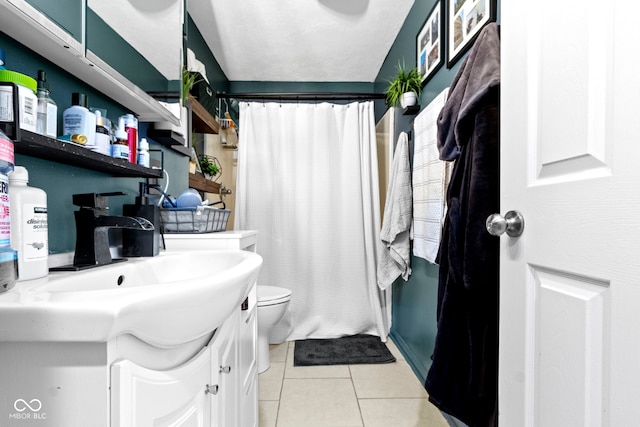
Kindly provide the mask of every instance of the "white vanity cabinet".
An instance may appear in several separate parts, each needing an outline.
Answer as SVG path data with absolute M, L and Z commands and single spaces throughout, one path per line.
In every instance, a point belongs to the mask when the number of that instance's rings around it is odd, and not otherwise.
M 8 332 L 10 322 L 3 322 L 4 341 L 0 341 L 0 427 L 22 426 L 110 427 L 180 426 L 189 427 L 258 427 L 257 374 L 257 309 L 256 274 L 246 275 L 241 290 L 233 299 L 232 310 L 215 330 L 180 344 L 171 346 L 151 345 L 124 330 L 110 339 L 81 342 L 66 340 L 46 341 L 58 337 L 49 330 L 37 330 L 27 337 L 31 341 L 21 341 L 22 337 Z M 55 298 L 57 293 L 39 293 L 34 290 L 43 284 L 3 294 L 5 298 L 47 304 L 47 298 Z M 223 260 L 225 255 L 239 255 L 234 251 L 200 251 L 193 249 L 188 254 L 191 259 L 200 255 L 198 266 L 217 255 Z M 140 299 L 140 304 L 123 315 L 122 319 L 146 313 L 143 303 L 151 296 L 134 293 L 129 297 Z M 37 311 L 32 320 L 47 326 L 58 319 L 43 311 Z M 255 233 L 249 231 L 243 238 L 233 237 L 237 247 L 241 242 L 255 249 Z M 204 311 L 193 322 L 206 324 L 208 313 L 214 318 L 217 310 L 213 307 L 210 312 Z M 76 328 L 71 324 L 60 323 L 58 329 Z M 54 289 L 56 282 L 48 277 L 46 285 Z M 78 317 L 77 330 L 83 330 L 82 318 Z M 180 302 L 182 308 L 193 300 L 186 299 Z M 176 286 L 188 286 L 180 281 Z M 164 328 L 171 328 L 173 324 L 165 324 Z M 82 291 L 76 298 L 84 298 Z M 100 289 L 91 292 L 104 292 Z
M 214 347 L 212 347 L 212 383 L 216 394 L 215 404 L 212 408 L 211 415 L 212 421 L 211 425 L 217 427 L 234 426 L 238 426 L 238 408 L 239 404 L 238 383 L 238 379 L 240 372 L 238 364 L 238 323 L 239 315 L 233 315 L 235 316 L 231 319 L 220 328 L 220 334 Z
M 186 363 L 172 369 L 164 370 L 147 369 L 128 360 L 115 361 L 111 366 L 111 427 L 173 426 L 198 427 L 229 427 L 257 425 L 257 395 L 247 399 L 249 391 L 256 392 L 256 382 L 251 380 L 255 372 L 255 357 L 240 349 L 255 348 L 255 344 L 249 345 L 248 337 L 242 333 L 244 328 L 243 311 L 239 308 L 216 331 L 208 345 Z M 251 366 L 252 372 L 245 372 L 244 365 Z M 254 421 L 249 425 L 243 420 Z
M 255 299 L 249 302 L 249 307 L 241 312 L 240 327 L 238 340 L 239 352 L 239 374 L 240 372 L 239 384 L 240 388 L 239 393 L 239 405 L 240 427 L 258 427 L 258 384 L 257 361 L 257 305 Z M 255 286 L 253 294 L 255 297 Z
M 244 427 L 258 427 L 258 385 L 257 362 L 257 295 L 255 285 L 250 290 L 238 316 L 237 331 L 237 347 L 228 351 L 228 359 L 232 359 L 231 354 L 235 354 L 238 368 L 235 373 L 223 374 L 220 383 L 220 393 L 224 383 L 227 389 L 234 388 L 235 399 L 232 403 L 223 405 L 224 409 L 218 413 L 227 420 L 238 420 L 233 423 L 217 424 L 221 427 L 239 426 Z M 164 234 L 166 249 L 170 251 L 218 249 L 256 251 L 257 241 L 257 230 L 235 230 L 214 233 L 192 234 L 186 233 Z M 223 361 L 221 356 L 220 366 L 230 365 Z
M 144 427 L 148 426 L 221 427 L 257 426 L 257 378 L 255 366 L 255 302 L 252 311 L 244 309 L 246 304 L 238 307 L 213 334 L 176 348 L 160 348 L 151 346 L 126 333 L 104 343 L 48 342 L 0 342 L 0 423 L 1 427 L 48 425 L 70 427 Z M 255 283 L 249 289 L 249 294 L 255 295 Z
M 163 234 L 167 251 L 202 250 L 220 249 L 237 250 L 244 250 L 252 252 L 256 252 L 257 240 L 257 231 L 253 230 L 231 230 L 222 232 L 206 233 L 183 233 Z
M 111 368 L 111 425 L 123 427 L 146 426 L 184 426 L 203 427 L 210 426 L 212 402 L 208 392 L 210 387 L 205 380 L 211 376 L 211 355 L 210 348 L 206 347 L 195 357 L 183 366 L 167 371 L 158 371 L 144 368 L 127 360 L 122 360 L 113 364 Z

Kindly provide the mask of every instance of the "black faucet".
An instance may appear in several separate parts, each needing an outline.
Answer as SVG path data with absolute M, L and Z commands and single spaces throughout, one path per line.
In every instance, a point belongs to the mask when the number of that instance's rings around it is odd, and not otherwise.
M 154 230 L 153 224 L 145 218 L 124 216 L 114 216 L 108 215 L 107 196 L 124 195 L 124 193 L 98 193 L 77 194 L 73 195 L 73 204 L 81 208 L 74 212 L 76 227 L 76 246 L 73 264 L 74 267 L 83 267 L 104 265 L 113 263 L 109 248 L 108 230 L 114 228 L 141 230 Z

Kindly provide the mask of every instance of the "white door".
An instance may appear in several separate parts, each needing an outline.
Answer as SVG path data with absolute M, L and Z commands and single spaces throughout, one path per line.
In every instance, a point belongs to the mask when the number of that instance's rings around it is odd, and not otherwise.
M 631 426 L 640 424 L 640 108 L 639 3 L 633 1 L 545 0 L 536 2 L 503 1 L 501 7 L 502 80 L 501 155 L 501 210 L 521 210 L 526 225 L 520 238 L 501 236 L 499 416 L 500 427 L 525 426 Z

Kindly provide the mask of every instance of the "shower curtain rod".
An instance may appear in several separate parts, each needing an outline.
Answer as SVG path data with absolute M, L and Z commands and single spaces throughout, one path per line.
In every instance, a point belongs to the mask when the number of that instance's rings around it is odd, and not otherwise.
M 232 98 L 237 100 L 246 99 L 284 101 L 298 101 L 302 100 L 317 101 L 347 100 L 358 100 L 381 99 L 385 98 L 385 94 L 349 93 L 242 93 L 232 94 L 218 93 L 216 96 L 223 99 L 228 99 Z

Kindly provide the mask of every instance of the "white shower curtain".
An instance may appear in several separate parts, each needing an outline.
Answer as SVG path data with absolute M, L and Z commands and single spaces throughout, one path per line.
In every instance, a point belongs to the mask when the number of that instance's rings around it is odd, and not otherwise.
M 377 335 L 386 340 L 390 325 L 390 302 L 388 293 L 380 291 L 376 283 L 376 265 L 379 248 L 380 215 L 373 102 L 354 103 L 343 105 L 325 103 L 305 104 L 244 102 L 240 108 L 240 131 L 235 229 L 254 229 L 258 231 L 257 252 L 265 259 L 257 284 L 283 287 L 293 290 L 287 313 L 271 334 L 271 343 L 310 338 L 331 338 L 360 333 Z

